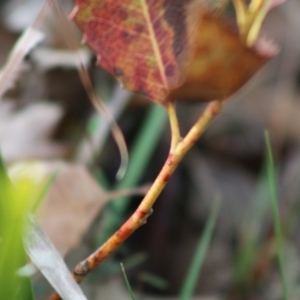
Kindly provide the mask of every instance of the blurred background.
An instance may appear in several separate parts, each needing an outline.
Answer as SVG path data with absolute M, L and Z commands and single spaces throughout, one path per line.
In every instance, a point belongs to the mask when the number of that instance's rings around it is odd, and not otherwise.
M 84 291 L 89 299 L 129 299 L 119 263 L 124 263 L 131 284 L 140 299 L 177 299 L 186 277 L 206 222 L 216 200 L 220 199 L 221 205 L 213 236 L 198 280 L 194 299 L 208 300 L 229 299 L 282 299 L 282 288 L 276 253 L 276 246 L 266 165 L 265 129 L 269 129 L 275 164 L 275 174 L 284 244 L 284 260 L 290 299 L 300 299 L 300 221 L 300 98 L 300 0 L 289 0 L 270 13 L 262 29 L 281 46 L 281 53 L 269 62 L 239 91 L 224 103 L 224 111 L 210 126 L 202 138 L 183 160 L 156 204 L 146 226 L 141 228 L 111 257 L 89 276 L 83 284 Z M 38 164 L 40 173 L 63 165 L 64 174 L 59 182 L 55 182 L 41 208 L 40 219 L 45 230 L 65 255 L 70 269 L 101 245 L 136 208 L 142 196 L 128 197 L 128 193 L 139 194 L 154 180 L 166 158 L 169 150 L 170 136 L 167 116 L 161 107 L 121 89 L 110 75 L 95 66 L 95 58 L 90 50 L 82 46 L 80 50 L 82 60 L 93 81 L 94 87 L 120 126 L 128 145 L 130 160 L 128 172 L 122 180 L 116 180 L 116 173 L 120 164 L 119 150 L 111 134 L 106 115 L 99 115 L 93 108 L 78 75 L 76 59 L 69 48 L 61 21 L 55 12 L 49 12 L 42 18 L 42 28 L 46 35 L 45 41 L 26 56 L 26 64 L 15 86 L 6 93 L 0 104 L 0 142 L 3 159 L 10 166 L 30 161 L 32 171 Z M 8 0 L 0 3 L 0 66 L 4 65 L 20 33 L 35 20 L 43 4 L 41 0 Z M 181 104 L 177 106 L 182 133 L 186 133 L 200 114 L 205 104 Z M 35 293 L 44 300 L 52 289 L 39 277 L 35 277 Z M 59 1 L 67 16 L 72 9 L 72 0 Z M 74 25 L 73 31 L 80 41 L 81 35 Z

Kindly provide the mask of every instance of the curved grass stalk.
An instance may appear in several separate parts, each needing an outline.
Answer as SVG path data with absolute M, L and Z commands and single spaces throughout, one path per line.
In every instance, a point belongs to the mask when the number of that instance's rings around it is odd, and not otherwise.
M 122 179 L 124 176 L 128 167 L 129 157 L 127 146 L 122 132 L 119 126 L 107 108 L 102 100 L 98 95 L 94 89 L 92 81 L 86 68 L 78 52 L 79 43 L 70 26 L 63 12 L 60 7 L 55 0 L 47 0 L 48 5 L 54 9 L 58 16 L 61 22 L 63 31 L 62 32 L 66 38 L 67 46 L 75 53 L 77 53 L 78 61 L 78 73 L 86 93 L 95 109 L 101 114 L 105 117 L 108 122 L 111 129 L 111 132 L 117 145 L 118 146 L 121 158 L 121 163 L 118 171 L 116 175 L 117 179 Z

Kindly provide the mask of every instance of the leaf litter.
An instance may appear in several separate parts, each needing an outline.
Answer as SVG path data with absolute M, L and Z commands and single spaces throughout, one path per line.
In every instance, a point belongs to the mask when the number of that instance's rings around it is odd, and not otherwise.
M 63 161 L 20 161 L 10 166 L 9 171 L 10 176 L 14 180 L 21 178 L 31 178 L 35 181 L 45 185 L 54 175 L 54 179 L 50 187 L 37 212 L 38 218 L 41 225 L 59 252 L 64 255 L 79 245 L 85 233 L 90 227 L 95 219 L 103 208 L 106 202 L 114 198 L 145 194 L 148 189 L 148 185 L 133 189 L 112 191 L 105 191 L 95 180 L 89 173 L 85 167 L 81 165 L 68 163 Z

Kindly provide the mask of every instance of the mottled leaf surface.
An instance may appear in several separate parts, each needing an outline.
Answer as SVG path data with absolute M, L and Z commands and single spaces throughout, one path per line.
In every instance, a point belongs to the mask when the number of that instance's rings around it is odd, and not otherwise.
M 271 42 L 258 38 L 252 47 L 248 47 L 243 40 L 235 24 L 227 19 L 221 8 L 216 9 L 211 2 L 197 0 L 77 0 L 72 16 L 84 33 L 85 42 L 96 52 L 98 59 L 98 64 L 118 78 L 125 88 L 144 95 L 153 100 L 163 104 L 167 101 L 176 100 L 208 101 L 217 99 L 224 100 L 241 88 L 267 61 L 277 53 L 277 49 Z
M 129 90 L 143 94 L 155 101 L 163 103 L 170 90 L 178 86 L 181 82 L 182 66 L 189 48 L 187 28 L 188 24 L 186 15 L 191 11 L 191 0 L 184 1 L 180 0 L 124 0 L 120 1 L 112 0 L 77 0 L 75 8 L 72 14 L 72 18 L 84 32 L 84 41 L 96 52 L 98 59 L 98 64 L 115 76 Z M 192 16 L 193 12 L 188 14 Z

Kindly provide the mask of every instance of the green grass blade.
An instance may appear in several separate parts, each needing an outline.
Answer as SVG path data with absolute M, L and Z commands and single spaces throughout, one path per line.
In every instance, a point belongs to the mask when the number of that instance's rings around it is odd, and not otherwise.
M 220 206 L 220 200 L 218 199 L 214 205 L 207 222 L 205 226 L 204 231 L 201 237 L 199 242 L 193 259 L 189 269 L 184 283 L 180 293 L 179 300 L 187 300 L 191 298 L 195 289 L 196 284 L 203 264 L 204 259 L 206 254 L 212 237 L 216 222 Z
M 250 207 L 242 221 L 239 231 L 239 246 L 235 261 L 234 276 L 234 281 L 236 285 L 242 288 L 247 288 L 251 278 L 253 269 L 257 255 L 261 248 L 261 230 L 266 214 L 270 210 L 269 187 L 267 172 L 267 166 L 265 164 L 259 177 L 253 199 Z
M 16 297 L 16 300 L 34 300 L 35 298 L 32 283 L 31 279 L 29 276 L 31 275 L 26 276 L 22 276 L 22 278 L 18 273 L 20 283 L 20 287 L 18 291 L 18 293 Z M 27 260 L 27 256 L 24 247 L 22 247 L 22 250 L 20 254 L 22 265 L 26 265 L 28 261 Z
M 138 181 L 146 168 L 155 149 L 167 122 L 167 115 L 165 109 L 159 105 L 153 104 L 150 108 L 143 125 L 135 142 L 132 148 L 130 156 L 131 158 L 127 173 L 124 179 L 118 184 L 117 188 L 124 188 L 133 187 Z M 119 203 L 123 201 L 119 201 Z
M 122 189 L 134 187 L 138 182 L 147 166 L 155 149 L 165 127 L 167 120 L 167 115 L 164 109 L 159 105 L 153 104 L 150 109 L 131 151 L 129 165 L 124 179 L 115 186 L 115 189 Z M 124 212 L 128 205 L 128 198 L 124 197 L 109 202 L 107 211 L 104 217 L 104 227 L 102 231 L 102 235 L 98 238 L 97 244 L 101 245 L 116 229 L 120 225 L 120 221 Z
M 32 211 L 35 212 L 47 194 L 49 190 L 56 178 L 58 174 L 58 171 L 53 174 L 52 174 L 43 187 L 38 196 L 35 200 L 32 207 Z
M 135 297 L 132 290 L 128 279 L 124 268 L 123 263 L 120 263 L 121 269 L 123 274 L 127 289 L 130 295 L 132 300 L 135 300 Z
M 165 290 L 167 289 L 169 284 L 168 283 L 167 281 L 159 276 L 156 275 L 148 272 L 143 272 L 138 276 L 139 280 L 157 289 L 161 290 Z
M 288 300 L 288 291 L 286 274 L 285 269 L 283 249 L 283 240 L 281 227 L 277 195 L 276 188 L 274 165 L 273 157 L 271 148 L 270 137 L 268 131 L 265 131 L 265 135 L 267 155 L 267 169 L 269 184 L 271 203 L 273 219 L 275 232 L 276 242 L 276 247 L 281 278 L 283 289 L 283 294 L 284 300 Z
M 0 295 L 4 295 L 6 299 L 19 300 L 35 300 L 34 296 L 31 281 L 29 277 L 22 277 L 17 274 L 18 270 L 27 263 L 27 260 L 22 241 L 23 224 L 23 220 L 28 210 L 30 201 L 28 190 L 25 185 L 12 185 L 6 173 L 4 164 L 0 156 Z

